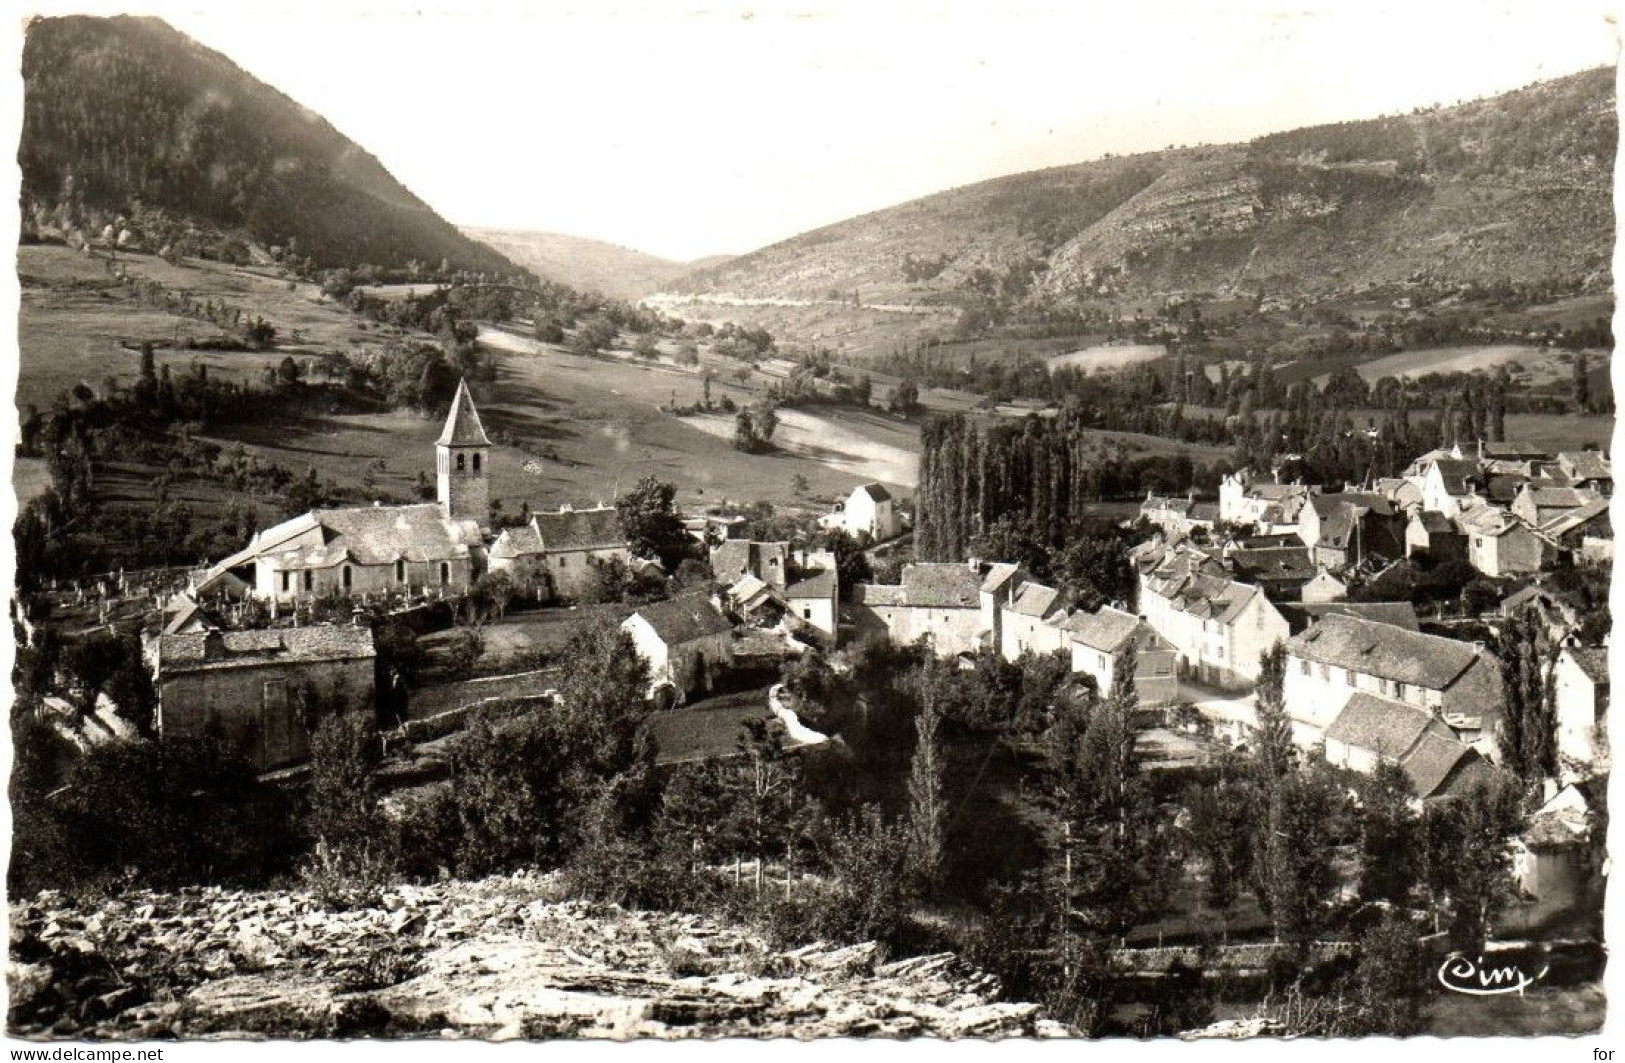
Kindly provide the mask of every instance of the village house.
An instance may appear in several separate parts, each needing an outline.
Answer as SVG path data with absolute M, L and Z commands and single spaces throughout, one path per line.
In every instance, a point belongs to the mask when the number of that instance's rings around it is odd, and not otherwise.
M 1156 569 L 1140 574 L 1138 607 L 1148 624 L 1176 650 L 1181 672 L 1199 682 L 1226 688 L 1244 687 L 1257 681 L 1261 656 L 1278 641 L 1288 638 L 1287 622 L 1260 588 L 1202 571 L 1207 559 L 1171 554 Z
M 217 738 L 262 772 L 306 761 L 310 752 L 310 735 L 321 713 L 365 711 L 370 720 L 375 709 L 375 652 L 371 630 L 365 626 L 317 625 L 304 627 L 227 631 L 209 630 L 159 635 L 154 656 L 154 682 L 160 699 L 156 724 L 164 740 Z
M 839 585 L 836 572 L 831 568 L 792 583 L 783 593 L 790 612 L 799 622 L 820 633 L 826 644 L 834 645 L 838 637 Z
M 1611 564 L 1613 557 L 1613 539 L 1609 509 L 1611 499 L 1598 497 L 1574 509 L 1563 512 L 1539 527 L 1539 532 L 1576 560 L 1584 563 L 1604 565 Z
M 1300 512 L 1312 489 L 1300 483 L 1288 484 L 1259 480 L 1247 469 L 1222 477 L 1219 492 L 1218 519 L 1223 524 L 1256 528 L 1261 535 L 1294 530 Z
M 1383 477 L 1372 482 L 1371 491 L 1385 498 L 1399 510 L 1408 513 L 1421 507 L 1423 498 L 1420 486 L 1411 480 L 1401 477 Z
M 1591 647 L 1569 644 L 1561 648 L 1552 673 L 1553 701 L 1556 719 L 1558 751 L 1564 759 L 1589 770 L 1607 770 L 1608 751 L 1607 716 L 1610 700 L 1610 684 L 1607 661 L 1607 646 Z
M 1430 510 L 1419 510 L 1412 513 L 1406 527 L 1405 542 L 1405 556 L 1409 559 L 1437 563 L 1467 560 L 1467 536 L 1458 528 L 1453 520 L 1441 512 Z
M 1299 597 L 1302 602 L 1310 604 L 1319 604 L 1339 602 L 1347 598 L 1349 588 L 1347 584 L 1330 573 L 1323 565 L 1313 578 L 1303 585 Z
M 1476 750 L 1461 741 L 1451 729 L 1425 709 L 1363 692 L 1351 695 L 1324 735 L 1326 761 L 1334 765 L 1371 775 L 1380 763 L 1397 764 L 1409 780 L 1414 798 L 1424 800 L 1461 795 L 1491 776 L 1492 768 Z
M 714 578 L 727 586 L 749 574 L 778 589 L 784 589 L 791 580 L 792 550 L 789 541 L 765 542 L 736 539 L 722 543 L 712 548 L 708 557 Z
M 1482 505 L 1464 512 L 1457 518 L 1457 524 L 1467 542 L 1467 561 L 1480 572 L 1494 578 L 1535 573 L 1547 567 L 1556 555 L 1555 545 L 1518 517 L 1492 506 Z
M 1360 565 L 1370 557 L 1397 559 L 1404 556 L 1406 517 L 1385 497 L 1372 493 L 1343 492 L 1335 494 L 1314 494 L 1299 512 L 1298 530 L 1301 541 L 1313 551 L 1314 562 L 1335 571 Z
M 1556 462 L 1561 472 L 1574 486 L 1593 490 L 1606 497 L 1612 494 L 1611 461 L 1607 455 L 1596 451 L 1559 452 Z
M 649 666 L 651 691 L 668 687 L 680 702 L 694 691 L 708 691 L 717 674 L 731 665 L 733 658 L 733 630 L 730 622 L 707 594 L 695 592 L 640 607 L 620 625 L 630 636 L 637 651 Z
M 885 487 L 878 483 L 868 483 L 855 488 L 844 502 L 837 503 L 836 509 L 819 521 L 826 528 L 841 528 L 852 536 L 867 535 L 874 543 L 889 540 L 900 534 L 901 528 L 893 497 Z
M 1329 613 L 1288 642 L 1283 696 L 1289 715 L 1301 723 L 1322 731 L 1330 727 L 1352 695 L 1362 692 L 1419 709 L 1443 720 L 1456 733 L 1476 740 L 1480 734 L 1491 735 L 1501 712 L 1502 690 L 1498 663 L 1483 647 L 1340 613 Z
M 858 633 L 883 633 L 895 644 L 908 645 L 927 635 L 938 654 L 947 657 L 974 652 L 981 642 L 981 588 L 984 577 L 976 563 L 916 563 L 903 566 L 900 584 L 855 584 L 847 611 Z
M 1003 611 L 1001 636 L 997 647 L 1007 661 L 1015 661 L 1024 653 L 1040 655 L 1066 650 L 1068 642 L 1067 634 L 1051 620 L 1065 617 L 1073 602 L 1073 596 L 1068 590 L 1053 588 L 1031 581 L 1022 584 L 1007 607 Z
M 1003 645 L 1004 618 L 1006 610 L 1028 578 L 1026 573 L 1019 565 L 1006 563 L 994 563 L 987 567 L 979 592 L 980 614 L 980 626 L 991 647 L 997 648 Z
M 597 567 L 616 562 L 630 565 L 630 549 L 617 509 L 606 506 L 578 509 L 565 505 L 556 512 L 535 512 L 528 524 L 503 530 L 490 550 L 490 570 L 510 572 L 520 586 L 536 589 L 544 599 L 579 599 L 592 589 Z
M 1596 493 L 1582 488 L 1550 486 L 1537 481 L 1530 481 L 1523 485 L 1510 505 L 1511 512 L 1533 527 L 1542 527 L 1563 516 L 1602 498 Z
M 1197 502 L 1193 492 L 1184 498 L 1155 496 L 1148 490 L 1146 500 L 1141 504 L 1140 518 L 1162 530 L 1169 538 L 1176 539 L 1185 537 L 1197 530 L 1212 531 L 1218 522 L 1219 512 L 1217 504 L 1210 502 Z
M 1224 553 L 1224 560 L 1232 576 L 1237 580 L 1258 585 L 1275 601 L 1299 599 L 1305 585 L 1321 571 L 1308 547 L 1302 546 L 1229 549 Z
M 1134 689 L 1140 704 L 1147 707 L 1171 704 L 1178 696 L 1177 653 L 1173 645 L 1159 635 L 1140 617 L 1110 606 L 1103 606 L 1094 613 L 1078 610 L 1059 620 L 1059 626 L 1069 639 L 1073 672 L 1091 676 L 1102 697 L 1111 691 L 1119 663 L 1130 649 L 1135 653 Z
M 1476 499 L 1479 482 L 1479 471 L 1477 463 L 1467 459 L 1437 458 L 1424 463 L 1420 476 L 1414 478 L 1421 492 L 1423 509 L 1438 512 L 1450 518 L 1456 517 L 1468 503 L 1467 499 Z

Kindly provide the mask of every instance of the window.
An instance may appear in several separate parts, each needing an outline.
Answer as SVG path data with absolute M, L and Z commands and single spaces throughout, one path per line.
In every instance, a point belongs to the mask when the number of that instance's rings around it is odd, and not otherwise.
M 288 701 L 286 680 L 280 679 L 271 679 L 263 681 L 262 690 L 262 705 L 268 711 L 282 711 L 286 709 Z
M 476 452 L 472 457 L 472 468 L 475 473 L 479 473 L 481 469 L 481 455 Z
M 292 590 L 292 573 L 285 571 L 281 573 L 281 591 L 286 593 Z
M 558 558 L 558 565 L 560 569 L 567 567 L 567 558 L 562 556 Z
M 812 616 L 812 609 L 809 607 L 803 607 L 803 619 L 811 621 Z
M 1355 687 L 1357 683 L 1356 673 L 1351 670 L 1346 670 L 1345 673 L 1346 682 L 1349 687 Z
M 405 584 L 406 580 L 406 564 L 404 559 L 398 559 L 395 563 L 395 576 L 397 583 Z
M 1402 682 L 1395 682 L 1395 697 L 1400 700 L 1403 700 L 1406 696 L 1406 685 Z
M 459 453 L 456 456 L 455 464 L 457 471 L 464 471 L 465 467 L 466 455 Z
M 303 587 L 304 591 L 309 592 L 314 589 L 314 573 L 310 570 L 303 571 Z
M 1105 654 L 1103 653 L 1098 654 L 1099 663 L 1099 667 L 1103 669 L 1107 667 L 1107 660 Z
M 351 589 L 353 581 L 351 565 L 344 565 L 341 569 L 341 580 L 343 589 L 347 591 Z
M 440 582 L 443 586 L 449 584 L 450 580 L 450 572 L 449 563 L 445 562 L 440 562 Z
M 1300 662 L 1301 674 L 1307 676 L 1311 673 L 1311 664 L 1307 659 Z

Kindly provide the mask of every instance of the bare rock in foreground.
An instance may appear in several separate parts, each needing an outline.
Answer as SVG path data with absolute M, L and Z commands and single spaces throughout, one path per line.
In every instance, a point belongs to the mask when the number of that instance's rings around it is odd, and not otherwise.
M 533 1038 L 924 1036 L 947 1037 L 1066 1036 L 1069 1030 L 1040 1016 L 1036 1005 L 995 1001 L 995 982 L 946 953 L 885 963 L 873 944 L 774 951 L 752 931 L 695 915 L 636 912 L 560 899 L 553 878 L 523 873 L 478 881 L 399 887 L 371 907 L 334 911 L 299 891 L 255 893 L 210 889 L 131 894 L 87 908 L 48 893 L 13 906 L 10 1031 L 22 1037 L 135 1038 L 430 1036 Z

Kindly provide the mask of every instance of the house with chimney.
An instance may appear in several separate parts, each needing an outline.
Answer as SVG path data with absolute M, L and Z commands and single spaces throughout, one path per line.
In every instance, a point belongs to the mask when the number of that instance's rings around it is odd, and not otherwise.
M 733 661 L 733 625 L 709 595 L 703 592 L 690 592 L 667 600 L 640 607 L 620 625 L 630 637 L 637 652 L 646 662 L 650 672 L 651 693 L 667 687 L 680 703 L 695 691 L 709 691 L 717 675 L 731 666 Z
M 1333 571 L 1356 567 L 1373 557 L 1394 560 L 1404 557 L 1406 517 L 1403 512 L 1381 494 L 1366 492 L 1340 492 L 1335 494 L 1315 493 L 1299 512 L 1298 530 L 1300 539 L 1312 552 L 1314 562 Z
M 1217 518 L 1223 524 L 1256 529 L 1258 534 L 1266 535 L 1295 530 L 1299 513 L 1313 489 L 1300 483 L 1282 484 L 1275 477 L 1265 481 L 1246 469 L 1224 476 L 1220 482 Z
M 977 563 L 917 563 L 903 566 L 900 584 L 855 584 L 845 611 L 858 634 L 879 634 L 902 646 L 926 637 L 940 656 L 950 657 L 973 652 L 982 644 L 982 585 L 985 577 Z
M 820 519 L 821 525 L 828 528 L 841 528 L 852 536 L 867 535 L 873 542 L 882 542 L 896 537 L 902 530 L 895 500 L 889 490 L 877 481 L 855 487 L 845 500 L 837 503 L 834 511 Z
M 1289 635 L 1286 621 L 1261 588 L 1213 573 L 1211 559 L 1193 552 L 1174 551 L 1139 576 L 1139 611 L 1151 628 L 1175 649 L 1181 674 L 1203 683 L 1229 689 L 1245 687 L 1257 682 L 1262 654 Z
M 1328 612 L 1308 629 L 1288 640 L 1284 694 L 1287 711 L 1296 722 L 1321 733 L 1331 726 L 1354 693 L 1363 693 L 1428 712 L 1469 743 L 1491 736 L 1502 712 L 1502 685 L 1498 661 L 1481 646 L 1339 612 Z

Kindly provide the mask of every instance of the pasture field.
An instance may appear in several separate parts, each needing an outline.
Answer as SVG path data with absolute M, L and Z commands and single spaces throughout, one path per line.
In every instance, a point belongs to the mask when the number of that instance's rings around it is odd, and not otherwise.
M 1047 358 L 1047 366 L 1051 374 L 1063 367 L 1081 368 L 1091 373 L 1119 369 L 1164 357 L 1167 352 L 1165 346 L 1158 344 L 1129 344 L 1125 345 L 1098 345 Z
M 310 355 L 321 349 L 347 350 L 401 333 L 376 326 L 323 299 L 314 285 L 284 281 L 258 272 L 200 259 L 176 266 L 154 256 L 119 254 L 117 264 L 130 273 L 154 280 L 171 290 L 243 308 L 246 314 L 262 316 L 278 328 L 277 350 L 267 352 L 191 350 L 187 343 L 217 341 L 225 335 L 211 323 L 140 304 L 134 293 L 111 278 L 106 257 L 90 257 L 57 245 L 28 245 L 18 249 L 18 269 L 22 284 L 19 323 L 20 366 L 16 396 L 17 406 L 47 407 L 57 396 L 80 382 L 99 390 L 107 376 L 128 384 L 139 374 L 139 343 L 153 342 L 157 362 L 179 372 L 200 361 L 218 380 L 252 379 L 287 355 Z
M 1386 376 L 1409 380 L 1430 373 L 1471 372 L 1478 370 L 1492 371 L 1501 366 L 1507 366 L 1515 379 L 1528 386 L 1540 386 L 1565 378 L 1573 361 L 1574 354 L 1532 345 L 1493 345 L 1419 349 L 1404 351 L 1365 362 L 1357 366 L 1357 371 L 1368 384 Z M 1314 378 L 1317 384 L 1324 384 L 1326 376 Z

